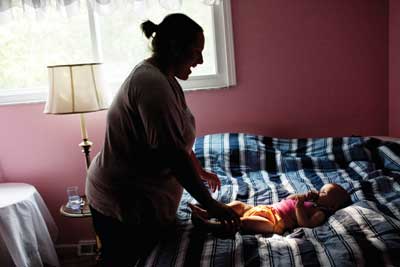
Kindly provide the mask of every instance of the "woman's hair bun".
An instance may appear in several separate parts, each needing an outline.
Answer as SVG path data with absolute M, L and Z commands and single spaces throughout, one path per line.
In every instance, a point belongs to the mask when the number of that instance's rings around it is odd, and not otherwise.
M 153 35 L 153 33 L 157 31 L 158 27 L 158 25 L 149 20 L 147 20 L 141 24 L 141 28 L 146 37 L 149 38 Z

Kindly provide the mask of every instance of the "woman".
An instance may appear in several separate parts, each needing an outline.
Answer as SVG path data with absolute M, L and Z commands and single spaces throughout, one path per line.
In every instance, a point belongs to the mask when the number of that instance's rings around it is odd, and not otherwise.
M 231 208 L 213 199 L 202 181 L 206 180 L 213 191 L 220 187 L 220 182 L 216 175 L 203 170 L 192 151 L 195 135 L 195 121 L 186 103 L 182 89 L 175 77 L 184 80 L 188 79 L 192 68 L 203 63 L 202 52 L 204 45 L 204 37 L 202 27 L 184 14 L 170 14 L 158 25 L 146 20 L 141 26 L 146 37 L 152 39 L 153 55 L 137 65 L 122 85 L 108 111 L 106 133 L 104 145 L 98 155 L 94 158 L 88 171 L 86 194 L 91 208 L 94 226 L 102 245 L 101 257 L 105 266 L 129 266 L 150 251 L 164 233 L 174 224 L 176 213 L 184 188 L 214 217 L 230 228 L 238 229 L 240 222 L 239 218 Z

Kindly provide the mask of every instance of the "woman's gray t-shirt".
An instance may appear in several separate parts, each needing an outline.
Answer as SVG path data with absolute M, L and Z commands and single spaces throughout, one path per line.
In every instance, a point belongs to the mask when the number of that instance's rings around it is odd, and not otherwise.
M 86 187 L 86 196 L 91 206 L 105 215 L 124 220 L 127 215 L 132 219 L 145 212 L 141 209 L 152 209 L 159 223 L 166 224 L 173 222 L 183 191 L 182 187 L 174 176 L 166 169 L 159 171 L 154 171 L 148 159 L 143 160 L 143 151 L 163 146 L 175 147 L 191 151 L 195 138 L 195 120 L 186 104 L 182 89 L 175 78 L 169 79 L 157 68 L 144 60 L 135 67 L 122 85 L 114 99 L 108 111 L 106 131 L 104 144 L 101 150 L 94 158 L 88 171 Z M 154 165 L 160 164 L 154 161 Z

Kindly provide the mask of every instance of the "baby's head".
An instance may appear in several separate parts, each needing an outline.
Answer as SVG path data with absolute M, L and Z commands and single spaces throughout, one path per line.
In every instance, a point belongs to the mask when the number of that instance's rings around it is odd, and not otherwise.
M 345 207 L 351 203 L 351 199 L 349 194 L 344 188 L 339 185 L 334 183 L 329 183 L 331 184 L 326 184 L 320 189 L 319 193 L 319 197 L 317 201 L 317 204 L 327 208 L 333 211 L 340 209 Z

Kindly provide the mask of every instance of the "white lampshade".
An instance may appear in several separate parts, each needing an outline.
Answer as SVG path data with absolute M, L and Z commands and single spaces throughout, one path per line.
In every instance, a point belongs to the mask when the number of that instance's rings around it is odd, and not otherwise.
M 44 113 L 57 114 L 92 112 L 107 109 L 109 104 L 109 94 L 102 77 L 102 67 L 101 63 L 89 63 L 85 64 L 61 65 L 48 66 L 49 80 L 49 91 Z

